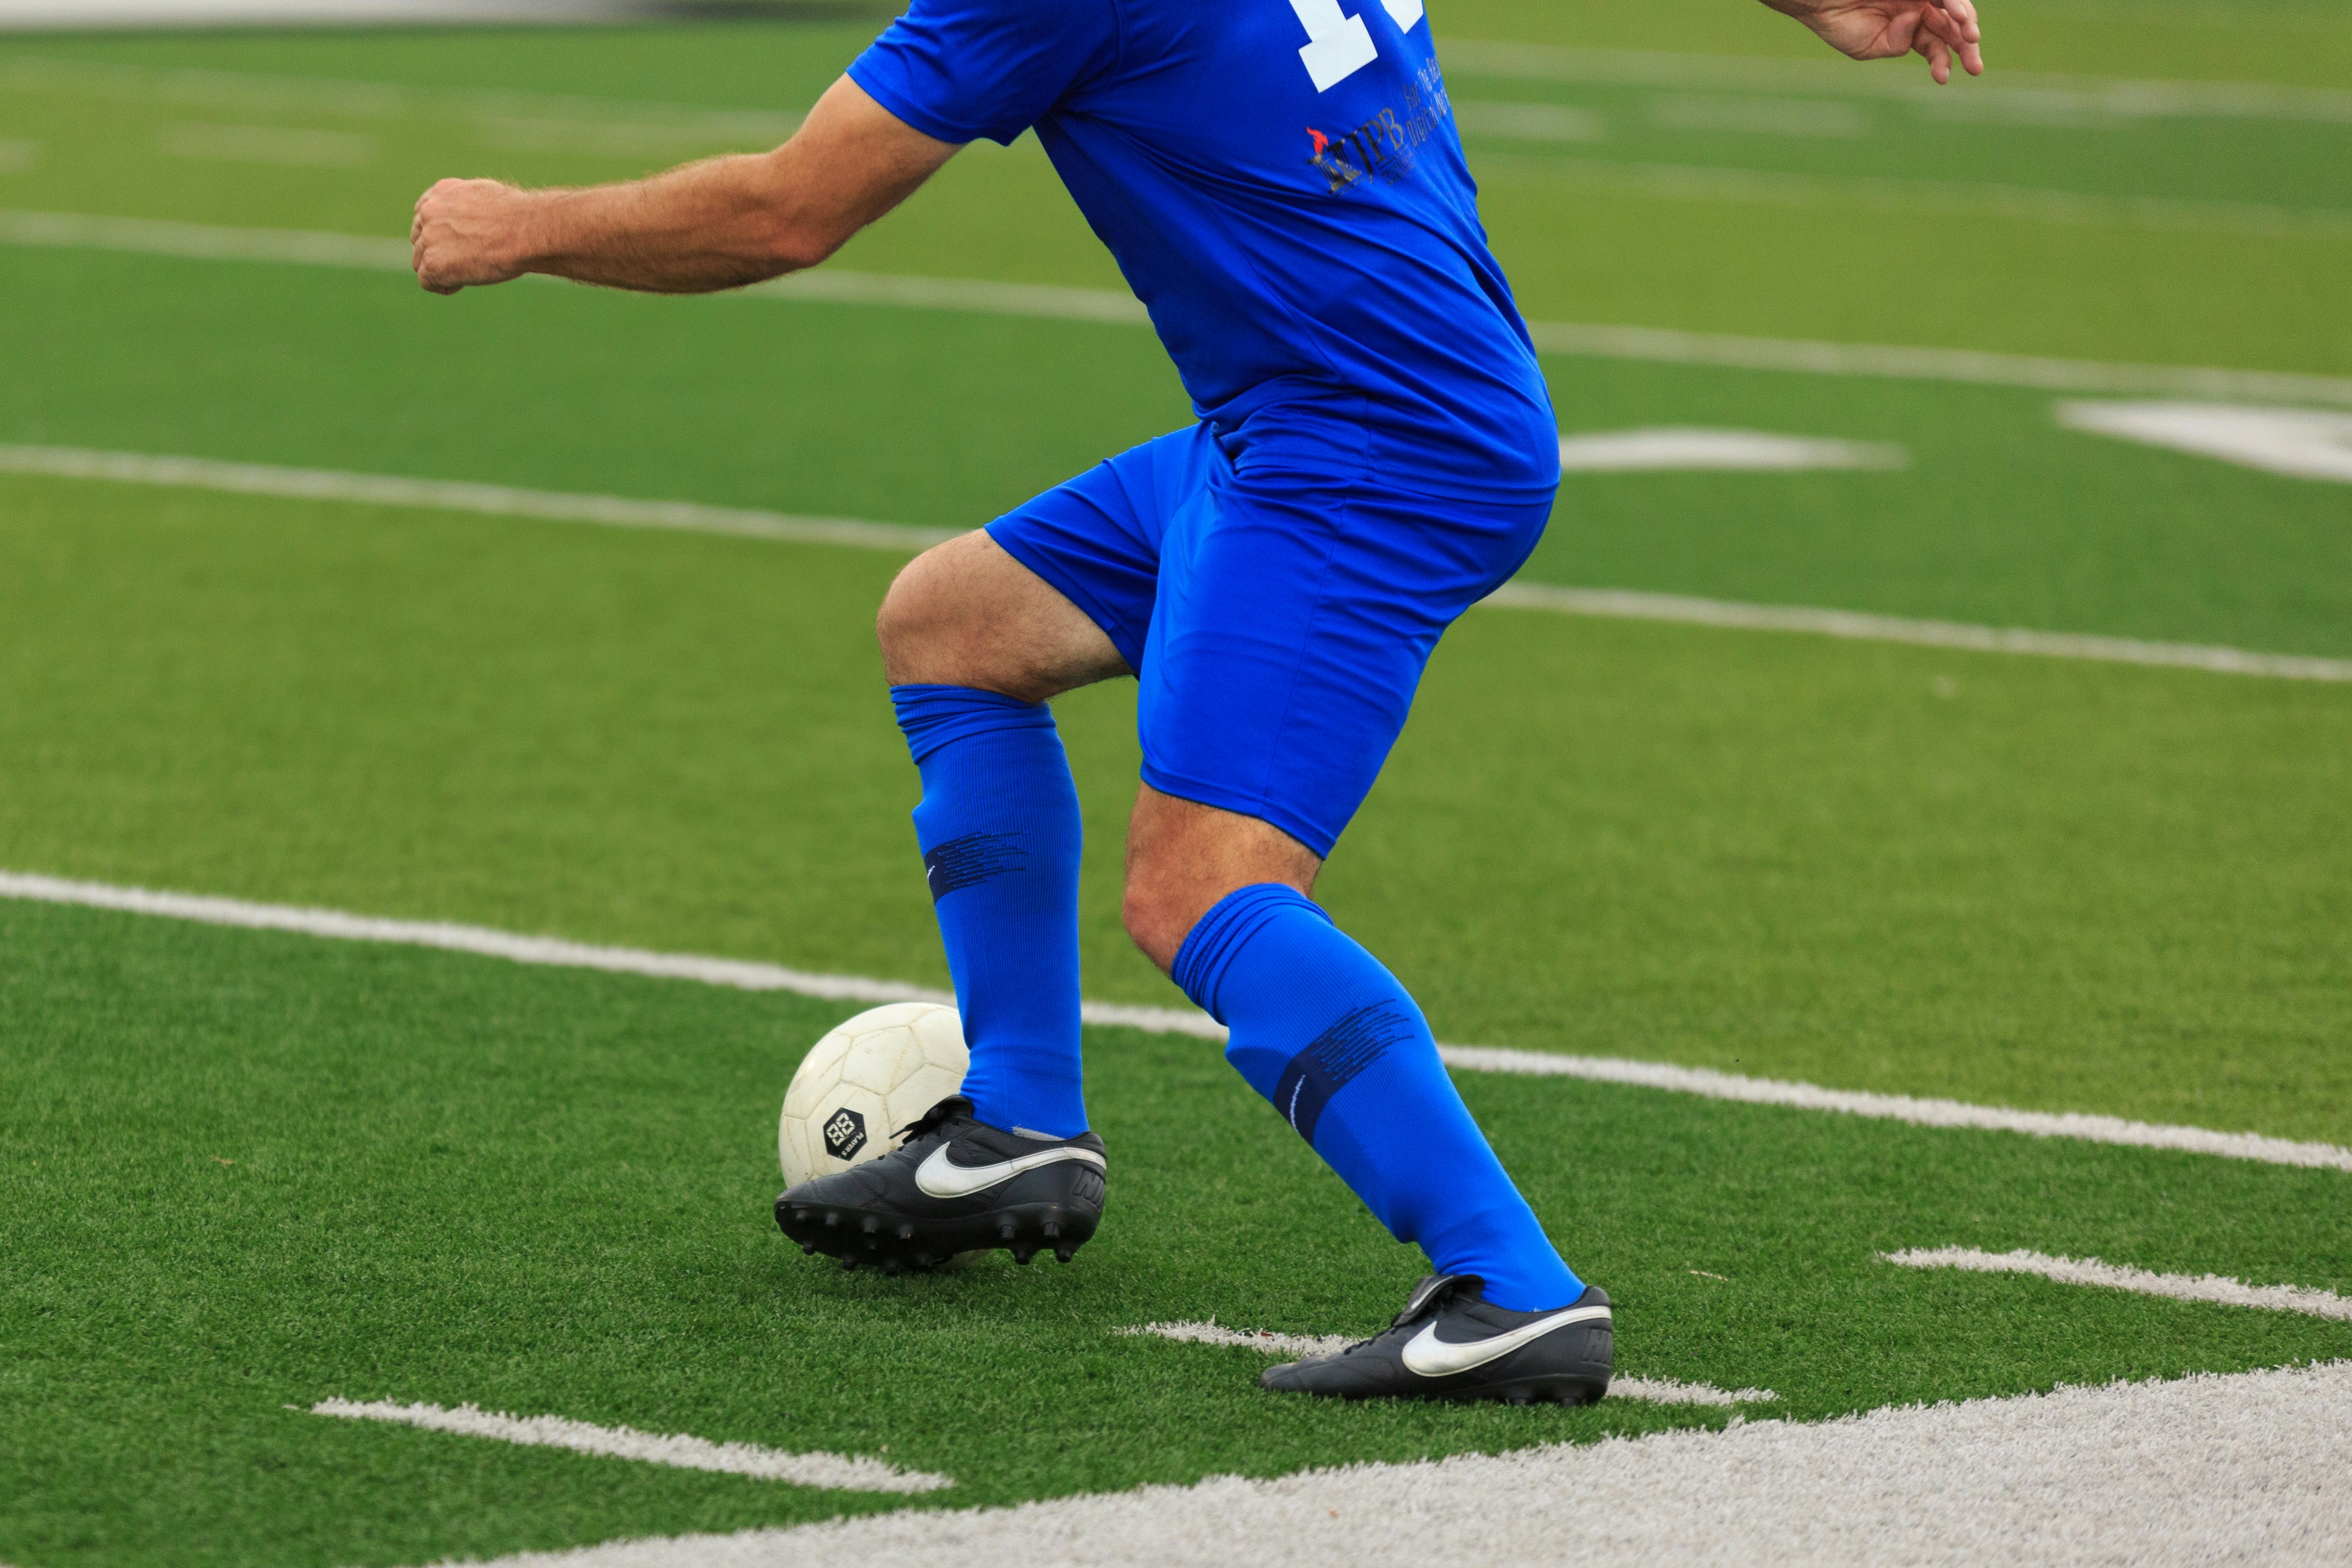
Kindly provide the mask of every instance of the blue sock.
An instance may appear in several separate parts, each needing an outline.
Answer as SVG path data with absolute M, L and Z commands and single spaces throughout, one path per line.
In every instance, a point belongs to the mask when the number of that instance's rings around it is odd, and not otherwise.
M 1232 1030 L 1226 1056 L 1400 1240 L 1420 1244 L 1441 1273 L 1475 1275 L 1486 1282 L 1485 1300 L 1512 1311 L 1536 1311 L 1567 1305 L 1583 1291 L 1491 1150 L 1445 1071 L 1421 1010 L 1394 977 L 1312 902 L 1287 886 L 1266 883 L 1243 888 L 1222 900 L 1194 926 L 1177 956 L 1173 976 L 1188 996 Z
M 1070 1138 L 1087 1131 L 1081 1059 L 1076 894 L 1083 829 L 1075 786 L 1050 709 L 979 689 L 908 684 L 892 687 L 893 703 L 925 788 L 914 819 L 971 1058 L 962 1090 L 984 1124 Z

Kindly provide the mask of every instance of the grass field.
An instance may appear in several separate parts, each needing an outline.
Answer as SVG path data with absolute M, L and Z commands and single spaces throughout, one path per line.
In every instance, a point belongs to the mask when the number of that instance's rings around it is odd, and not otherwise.
M 1375 1328 L 1419 1271 L 1198 1040 L 1106 1030 L 1090 1036 L 1091 1102 L 1115 1159 L 1111 1223 L 1076 1264 L 892 1282 L 817 1268 L 773 1233 L 773 1110 L 800 1051 L 854 1006 L 0 901 L 0 1562 L 402 1564 L 899 1508 L 951 1508 L 1706 1426 L 1734 1411 L 1614 1399 L 1591 1410 L 1325 1408 L 1259 1396 L 1255 1353 L 1118 1334 L 1164 1319 L 1323 1334 Z M 1392 767 L 1332 862 L 1321 894 L 1420 994 L 1442 1039 L 2352 1145 L 2352 686 L 1493 608 L 1448 637 Z M 905 815 L 916 795 L 867 639 L 871 608 L 902 557 L 860 549 L 0 474 L 0 869 L 944 983 Z M 2352 28 L 2328 6 L 2032 3 L 1991 34 L 1997 76 L 1927 98 L 1922 72 L 1846 70 L 1761 12 L 1459 0 L 1441 26 L 1492 229 L 1534 319 L 2352 377 Z M 667 302 L 535 285 L 436 301 L 384 271 L 0 242 L 0 444 L 182 455 L 962 528 L 1186 415 L 1149 332 L 1123 324 L 754 298 Z M 1563 1080 L 1463 1075 L 1465 1092 L 1571 1260 L 1618 1298 L 1623 1372 L 1779 1395 L 1738 1414 L 1794 1418 L 2352 1354 L 2346 1322 L 1882 1262 L 1902 1248 L 2011 1249 L 2352 1293 L 2352 1175 L 1912 1125 Z M 1892 470 L 1573 474 L 1528 580 L 2341 658 L 2352 655 L 2352 491 L 2063 428 L 2050 390 L 1562 356 L 1546 360 L 1565 433 L 1686 424 L 1898 445 Z M 416 189 L 452 171 L 587 181 L 780 136 L 877 23 L 631 29 L 0 38 L 0 211 L 396 236 Z M 861 272 L 1112 289 L 1118 282 L 1031 143 L 974 151 L 838 264 Z M 883 1459 L 956 1480 L 918 1500 L 762 1482 L 313 1416 L 325 1399 L 431 1401 Z M 1090 998 L 1181 1003 L 1116 929 L 1118 840 L 1137 763 L 1129 685 L 1058 705 L 1089 816 L 1084 929 Z

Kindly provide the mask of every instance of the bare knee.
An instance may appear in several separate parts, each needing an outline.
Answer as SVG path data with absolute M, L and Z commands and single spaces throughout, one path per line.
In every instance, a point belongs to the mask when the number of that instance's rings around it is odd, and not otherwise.
M 910 664 L 920 663 L 926 639 L 936 634 L 940 613 L 928 553 L 909 563 L 894 580 L 877 613 L 876 632 L 892 684 L 901 684 L 898 671 Z
M 1164 972 L 1173 970 L 1175 958 L 1191 929 L 1207 907 L 1192 911 L 1171 879 L 1141 879 L 1130 869 L 1122 901 L 1122 919 L 1127 933 L 1137 946 Z
M 1196 924 L 1223 897 L 1241 888 L 1272 882 L 1310 893 L 1319 871 L 1321 859 L 1299 841 L 1265 821 L 1159 793 L 1147 785 L 1140 789 L 1129 832 L 1122 915 L 1129 936 L 1164 971 L 1172 970 L 1175 957 Z
M 959 537 L 925 552 L 900 572 L 886 594 L 876 622 L 887 676 L 892 685 L 933 684 L 975 686 L 1034 702 L 1127 671 L 1108 636 L 1069 601 L 981 531 Z

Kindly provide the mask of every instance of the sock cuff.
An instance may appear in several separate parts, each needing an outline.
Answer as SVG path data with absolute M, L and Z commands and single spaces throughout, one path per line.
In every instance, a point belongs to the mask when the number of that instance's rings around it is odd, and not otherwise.
M 983 689 L 954 685 L 910 684 L 891 686 L 890 693 L 898 723 L 918 767 L 947 745 L 977 735 L 1023 729 L 1056 729 L 1049 705 L 1030 703 Z
M 1239 953 L 1257 933 L 1289 911 L 1305 910 L 1328 925 L 1332 923 L 1327 911 L 1286 883 L 1261 883 L 1240 888 L 1223 898 L 1200 919 L 1181 944 L 1171 967 L 1171 977 L 1192 1001 L 1222 1024 L 1225 1022 L 1218 995 L 1223 977 Z

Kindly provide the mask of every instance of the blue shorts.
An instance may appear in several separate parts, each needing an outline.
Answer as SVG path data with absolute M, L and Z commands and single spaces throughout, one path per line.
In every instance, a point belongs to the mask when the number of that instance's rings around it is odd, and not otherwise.
M 1267 821 L 1325 857 L 1364 800 L 1402 727 L 1424 666 L 1439 637 L 1459 615 L 1517 572 L 1543 532 L 1552 500 L 1462 501 L 1415 495 L 1369 476 L 1361 463 L 1279 442 L 1243 446 L 1239 463 L 1206 423 L 1145 443 L 991 523 L 994 541 L 1079 606 L 1108 635 L 1139 679 L 1143 781 L 1161 792 Z

